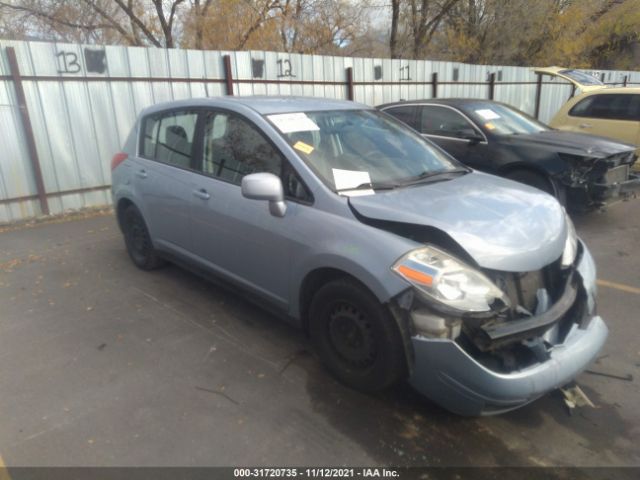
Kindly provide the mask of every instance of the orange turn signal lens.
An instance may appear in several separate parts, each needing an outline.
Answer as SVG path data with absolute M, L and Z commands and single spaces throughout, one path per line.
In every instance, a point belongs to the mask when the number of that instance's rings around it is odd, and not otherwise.
M 406 266 L 407 265 L 399 265 L 396 269 L 398 273 L 399 273 L 408 279 L 426 286 L 432 286 L 433 280 L 432 276 Z

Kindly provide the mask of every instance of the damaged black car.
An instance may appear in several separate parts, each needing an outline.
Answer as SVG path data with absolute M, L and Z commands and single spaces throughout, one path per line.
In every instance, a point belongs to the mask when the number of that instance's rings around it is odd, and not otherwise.
M 381 105 L 379 109 L 406 123 L 459 160 L 475 169 L 494 174 L 532 186 L 552 194 L 572 212 L 582 212 L 600 208 L 617 200 L 635 196 L 640 187 L 640 178 L 631 168 L 637 159 L 634 146 L 598 136 L 555 130 L 522 112 L 503 103 L 486 100 L 468 99 L 435 99 L 431 100 L 403 102 Z

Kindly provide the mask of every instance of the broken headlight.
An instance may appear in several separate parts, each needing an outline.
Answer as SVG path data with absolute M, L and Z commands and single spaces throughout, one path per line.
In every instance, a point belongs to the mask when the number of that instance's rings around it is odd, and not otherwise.
M 569 217 L 565 211 L 565 220 L 567 227 L 567 236 L 562 256 L 561 263 L 562 268 L 565 268 L 571 266 L 575 260 L 578 248 L 578 239 L 576 231 L 572 221 Z
M 482 273 L 447 253 L 433 246 L 426 246 L 411 251 L 398 260 L 391 269 L 414 286 L 416 290 L 429 298 L 456 310 L 466 312 L 486 312 L 491 310 L 492 305 L 497 300 L 501 301 L 503 305 L 508 305 L 509 301 L 505 293 L 500 289 L 487 277 Z

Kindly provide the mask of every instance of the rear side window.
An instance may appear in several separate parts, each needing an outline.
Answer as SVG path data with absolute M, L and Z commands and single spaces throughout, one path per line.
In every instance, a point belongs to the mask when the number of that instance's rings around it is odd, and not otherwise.
M 575 117 L 584 117 L 606 119 L 621 120 L 640 121 L 640 95 L 634 94 L 596 94 L 588 97 L 579 102 L 570 110 L 569 115 Z
M 195 111 L 172 111 L 149 116 L 144 119 L 141 152 L 143 157 L 183 168 L 191 168 L 192 163 L 193 143 L 198 115 Z
M 413 128 L 417 128 L 416 121 L 416 106 L 399 106 L 385 109 L 384 112 L 390 114 Z

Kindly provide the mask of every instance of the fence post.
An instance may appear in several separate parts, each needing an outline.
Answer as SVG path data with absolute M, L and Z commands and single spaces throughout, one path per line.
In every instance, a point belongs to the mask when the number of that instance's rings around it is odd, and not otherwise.
M 432 88 L 432 98 L 437 98 L 438 78 L 438 73 L 433 71 L 432 76 L 431 86 Z
M 535 105 L 535 111 L 534 115 L 537 120 L 539 117 L 541 100 L 542 86 L 542 74 L 538 73 L 537 76 L 536 88 Z
M 573 84 L 572 85 L 571 93 L 569 99 L 573 98 L 575 94 L 576 90 L 576 86 L 577 85 Z
M 623 79 L 623 86 L 626 87 L 627 87 L 628 79 L 628 75 L 625 75 Z
M 230 55 L 224 55 L 223 58 L 224 69 L 226 86 L 226 94 L 230 96 L 234 96 L 233 87 L 233 77 L 232 72 Z
M 19 68 L 15 51 L 13 47 L 7 47 L 6 50 L 10 71 L 17 99 L 31 164 L 36 186 L 38 198 L 40 203 L 41 211 L 44 215 L 49 215 L 50 212 L 47 198 L 38 154 L 35 142 L 34 134 L 27 106 L 25 93 L 23 87 L 21 75 Z
M 488 99 L 493 100 L 494 99 L 495 81 L 495 72 L 491 72 L 489 76 L 489 95 Z
M 605 74 L 603 71 L 600 76 L 600 79 L 602 83 L 605 83 Z
M 351 67 L 347 67 L 346 70 L 347 96 L 348 100 L 354 101 L 354 91 L 353 72 L 353 68 Z

